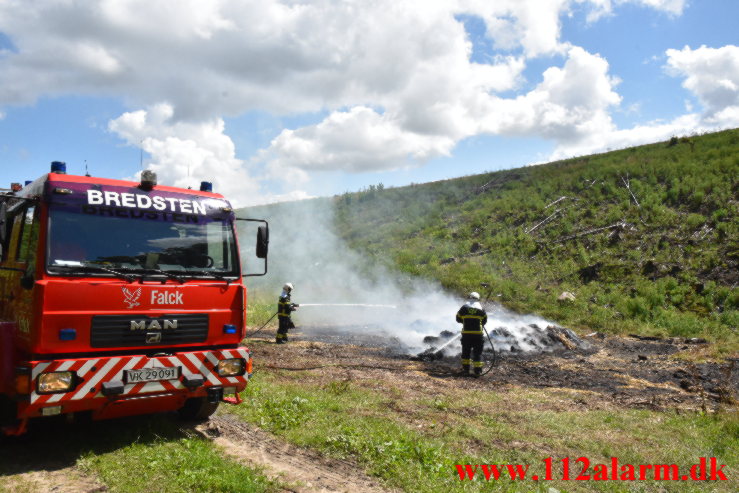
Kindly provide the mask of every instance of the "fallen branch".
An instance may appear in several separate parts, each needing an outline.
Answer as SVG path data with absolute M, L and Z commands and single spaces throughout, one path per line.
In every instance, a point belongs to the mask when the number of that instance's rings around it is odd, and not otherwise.
M 567 196 L 563 196 L 558 199 L 554 201 L 545 207 L 544 209 L 546 209 L 553 205 L 554 205 L 565 199 L 570 198 Z
M 486 191 L 493 185 L 498 181 L 500 180 L 500 176 L 497 176 L 482 186 L 478 188 L 477 193 L 482 193 Z
M 693 233 L 692 237 L 694 238 L 698 238 L 699 240 L 703 240 L 709 233 L 713 231 L 713 227 L 712 229 L 708 224 L 704 224 L 701 228 Z
M 632 191 L 630 187 L 630 182 L 628 176 L 628 172 L 625 179 L 622 175 L 621 179 L 634 201 L 637 207 L 641 207 L 638 201 Z
M 559 243 L 567 241 L 581 237 L 616 228 L 622 229 L 626 227 L 627 223 L 623 221 L 604 227 L 598 228 L 593 229 L 572 235 L 555 240 L 553 243 Z
M 501 184 L 511 180 L 516 180 L 523 176 L 521 173 L 513 173 L 509 172 L 504 174 L 497 174 L 489 181 L 483 185 L 477 188 L 477 194 L 482 193 L 493 187 L 493 186 Z
M 548 222 L 561 212 L 561 209 L 557 209 L 556 211 L 549 216 L 531 228 L 525 231 L 526 234 L 529 234 L 538 228 L 542 225 Z

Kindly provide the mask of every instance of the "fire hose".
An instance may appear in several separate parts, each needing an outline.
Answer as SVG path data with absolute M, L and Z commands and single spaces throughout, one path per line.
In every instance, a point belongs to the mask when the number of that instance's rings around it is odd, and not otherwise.
M 255 335 L 265 328 L 269 323 L 278 313 L 279 312 L 275 312 L 261 327 L 250 334 L 245 335 L 248 337 L 250 337 Z
M 490 344 L 492 355 L 488 366 L 482 371 L 481 376 L 485 375 L 491 371 L 493 367 L 497 365 L 497 353 L 487 330 L 483 325 L 483 329 L 488 340 Z

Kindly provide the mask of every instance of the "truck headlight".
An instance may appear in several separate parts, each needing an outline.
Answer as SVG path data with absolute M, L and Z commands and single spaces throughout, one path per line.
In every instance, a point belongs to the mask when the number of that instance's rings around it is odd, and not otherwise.
M 52 372 L 40 374 L 37 381 L 37 390 L 38 394 L 65 392 L 69 391 L 74 386 L 75 376 L 74 372 L 64 371 L 62 372 Z
M 219 376 L 223 377 L 234 376 L 239 376 L 245 374 L 245 362 L 243 358 L 234 358 L 230 359 L 221 360 L 217 365 L 216 370 Z

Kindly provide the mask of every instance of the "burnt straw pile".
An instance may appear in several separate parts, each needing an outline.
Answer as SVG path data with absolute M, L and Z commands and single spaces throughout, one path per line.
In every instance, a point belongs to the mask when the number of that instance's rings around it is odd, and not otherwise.
M 508 327 L 498 327 L 489 331 L 490 343 L 486 339 L 485 351 L 489 351 L 491 341 L 497 354 L 507 354 L 511 355 L 524 354 L 532 354 L 563 351 L 582 350 L 586 351 L 591 349 L 591 344 L 577 336 L 572 330 L 554 325 L 548 325 L 545 329 L 534 323 L 512 329 Z M 423 343 L 429 347 L 411 358 L 415 359 L 429 361 L 458 355 L 460 347 L 459 333 L 446 330 L 440 332 L 438 336 L 424 336 Z

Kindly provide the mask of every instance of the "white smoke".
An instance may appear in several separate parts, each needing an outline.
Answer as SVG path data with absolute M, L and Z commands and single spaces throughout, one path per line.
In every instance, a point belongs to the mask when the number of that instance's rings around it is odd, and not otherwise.
M 466 300 L 444 291 L 439 284 L 399 273 L 384 267 L 380 261 L 350 249 L 335 232 L 333 199 L 309 200 L 248 208 L 237 212 L 237 217 L 264 218 L 271 226 L 268 276 L 246 278 L 250 298 L 276 302 L 285 282 L 293 283 L 292 301 L 301 305 L 292 317 L 296 325 L 305 332 L 322 327 L 339 333 L 397 339 L 398 349 L 411 353 L 428 348 L 423 341 L 426 336 L 437 336 L 444 330 L 458 333 L 461 327 L 455 320 L 455 314 Z M 530 343 L 533 323 L 543 329 L 553 323 L 533 315 L 518 315 L 496 304 L 489 304 L 487 330 L 504 328 L 509 342 L 515 338 L 517 348 L 524 351 L 537 349 Z M 257 272 L 261 267 L 254 259 L 252 234 L 243 234 L 248 228 L 241 228 L 240 243 L 246 271 Z M 496 349 L 507 350 L 505 338 L 494 334 Z M 481 290 L 471 285 L 470 290 Z

